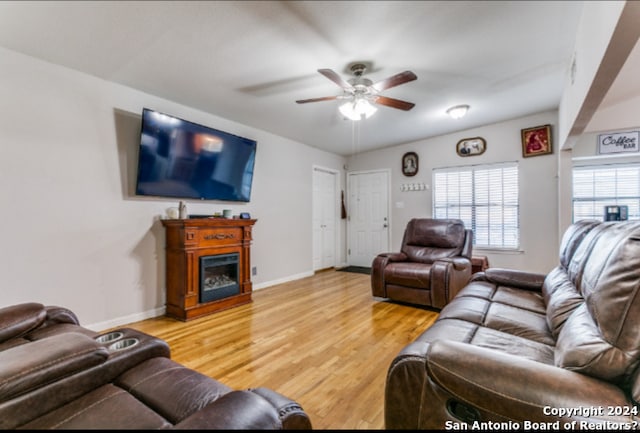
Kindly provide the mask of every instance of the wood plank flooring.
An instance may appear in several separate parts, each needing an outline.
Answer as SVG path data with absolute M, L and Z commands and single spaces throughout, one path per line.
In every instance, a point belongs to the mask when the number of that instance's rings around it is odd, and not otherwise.
M 318 273 L 314 276 L 254 291 L 252 303 L 216 313 L 186 323 L 164 317 L 155 318 L 126 325 L 168 341 L 174 360 L 211 377 L 235 389 L 262 387 L 271 388 L 299 403 L 309 415 L 314 429 L 384 429 L 383 405 L 385 380 L 388 367 L 399 351 L 433 323 L 437 316 L 435 311 L 387 302 L 371 296 L 369 275 L 330 270 Z

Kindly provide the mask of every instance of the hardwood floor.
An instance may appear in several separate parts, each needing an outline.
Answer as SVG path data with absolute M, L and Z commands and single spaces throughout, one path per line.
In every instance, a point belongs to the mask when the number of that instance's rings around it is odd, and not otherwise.
M 163 317 L 133 323 L 126 326 L 157 336 L 169 342 L 174 360 L 211 377 L 235 389 L 262 387 L 270 388 L 298 402 L 309 415 L 314 429 L 384 429 L 384 387 L 388 366 L 400 350 L 434 322 L 438 313 L 429 310 L 387 302 L 371 296 L 369 275 L 330 270 L 303 279 L 255 291 L 252 303 L 216 313 L 187 323 Z

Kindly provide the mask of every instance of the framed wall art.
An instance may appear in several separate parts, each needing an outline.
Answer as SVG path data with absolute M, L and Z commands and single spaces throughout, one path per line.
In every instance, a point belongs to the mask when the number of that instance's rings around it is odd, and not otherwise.
M 402 160 L 402 173 L 406 176 L 415 176 L 418 172 L 418 155 L 414 152 L 408 152 L 403 155 Z
M 486 142 L 483 138 L 479 137 L 474 137 L 472 138 L 466 138 L 459 141 L 456 146 L 456 151 L 459 156 L 471 156 L 480 155 L 485 152 L 486 148 Z
M 543 125 L 521 130 L 522 149 L 523 157 L 528 157 L 548 154 L 552 154 L 552 148 L 551 125 Z

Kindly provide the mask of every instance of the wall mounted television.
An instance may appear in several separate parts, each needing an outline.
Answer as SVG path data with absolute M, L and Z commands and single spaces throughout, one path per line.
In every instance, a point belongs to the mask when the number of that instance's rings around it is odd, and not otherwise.
M 149 109 L 144 107 L 142 116 L 136 188 L 136 195 L 190 199 L 215 200 L 245 202 L 250 201 L 257 141 L 221 131 Z

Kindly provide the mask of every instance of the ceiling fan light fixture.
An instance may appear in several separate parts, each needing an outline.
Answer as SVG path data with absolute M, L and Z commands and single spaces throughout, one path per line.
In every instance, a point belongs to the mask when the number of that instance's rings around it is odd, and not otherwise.
M 449 108 L 446 112 L 454 119 L 459 119 L 465 116 L 469 108 L 470 108 L 469 105 L 459 105 Z
M 353 121 L 357 121 L 363 118 L 368 118 L 372 116 L 377 110 L 377 108 L 371 104 L 368 100 L 360 98 L 355 99 L 347 102 L 339 107 L 339 111 L 347 118 Z

